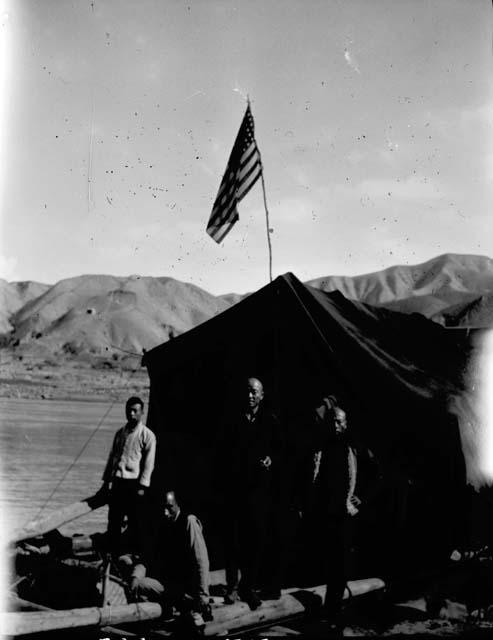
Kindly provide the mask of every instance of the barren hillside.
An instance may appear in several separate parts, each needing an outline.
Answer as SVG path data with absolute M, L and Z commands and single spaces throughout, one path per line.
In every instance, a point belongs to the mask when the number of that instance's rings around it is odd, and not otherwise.
M 230 306 L 226 302 L 193 285 L 179 282 L 171 278 L 133 277 L 118 277 L 103 275 L 90 275 L 62 280 L 25 304 L 8 318 L 13 329 L 9 336 L 9 346 L 18 347 L 32 346 L 37 352 L 63 353 L 77 355 L 86 352 L 98 355 L 110 354 L 116 352 L 142 354 L 142 349 L 149 349 L 164 341 L 181 333 Z
M 51 286 L 49 285 L 31 281 L 19 282 L 14 282 L 10 283 L 0 278 L 0 334 L 8 333 L 13 328 L 9 320 L 15 312 L 19 310 L 25 304 L 31 300 L 39 296 Z
M 310 281 L 306 284 L 326 291 L 340 290 L 347 298 L 358 300 L 365 303 L 407 313 L 418 312 L 438 322 L 452 326 L 491 326 L 493 319 L 492 299 L 493 295 L 493 260 L 483 256 L 444 254 L 419 265 L 409 266 L 394 266 L 379 272 L 354 277 L 336 276 L 328 276 Z
M 241 300 L 245 295 L 231 293 L 216 297 L 195 286 L 165 277 L 118 277 L 107 275 L 86 275 L 60 281 L 53 286 L 32 282 L 7 282 L 0 280 L 0 331 L 3 347 L 13 353 L 45 357 L 66 355 L 79 358 L 85 355 L 108 356 L 119 359 L 131 354 L 139 357 L 144 349 L 149 349 L 197 325 Z M 309 285 L 327 291 L 338 289 L 348 298 L 406 313 L 420 313 L 446 326 L 493 327 L 493 259 L 481 256 L 446 254 L 421 264 L 412 266 L 394 266 L 379 272 L 352 277 L 328 276 L 309 281 Z

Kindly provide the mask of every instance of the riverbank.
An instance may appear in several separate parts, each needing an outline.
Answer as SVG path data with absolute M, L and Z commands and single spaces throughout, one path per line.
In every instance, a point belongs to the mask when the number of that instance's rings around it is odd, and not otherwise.
M 117 362 L 103 359 L 86 362 L 50 359 L 28 360 L 9 357 L 5 352 L 0 360 L 0 398 L 55 400 L 66 400 L 100 402 L 124 401 L 130 393 L 147 397 L 149 383 L 147 370 L 141 366 L 138 359 Z

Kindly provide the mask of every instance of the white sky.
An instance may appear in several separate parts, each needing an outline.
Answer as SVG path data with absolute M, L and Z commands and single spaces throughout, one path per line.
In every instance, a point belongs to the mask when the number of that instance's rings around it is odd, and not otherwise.
M 267 242 L 260 181 L 239 205 L 240 221 L 219 247 L 204 231 L 245 107 L 244 94 L 249 93 L 256 125 L 256 139 L 262 154 L 272 228 L 274 275 L 292 270 L 302 280 L 330 274 L 349 275 L 374 271 L 396 264 L 416 264 L 444 252 L 493 255 L 493 235 L 489 221 L 493 175 L 492 13 L 490 0 L 251 0 L 247 1 L 183 0 L 1 0 L 1 12 L 0 141 L 1 237 L 0 278 L 49 282 L 85 273 L 166 275 L 194 283 L 214 293 L 251 291 L 267 282 Z

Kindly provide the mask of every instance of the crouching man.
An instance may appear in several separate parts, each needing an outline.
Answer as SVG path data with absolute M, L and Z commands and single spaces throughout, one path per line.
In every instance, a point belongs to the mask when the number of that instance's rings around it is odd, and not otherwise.
M 196 627 L 202 627 L 205 621 L 212 619 L 209 601 L 209 558 L 201 524 L 195 515 L 189 514 L 181 510 L 174 492 L 169 490 L 165 496 L 164 510 L 156 524 L 156 538 L 150 549 L 144 553 L 132 570 L 130 580 L 130 591 L 133 599 L 137 601 L 154 601 L 163 602 L 166 608 L 176 607 L 182 613 L 190 613 Z

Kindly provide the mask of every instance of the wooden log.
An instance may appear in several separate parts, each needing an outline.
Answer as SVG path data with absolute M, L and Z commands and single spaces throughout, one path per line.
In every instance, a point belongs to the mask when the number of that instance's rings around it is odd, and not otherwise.
M 82 501 L 74 503 L 56 511 L 44 517 L 34 519 L 24 526 L 16 529 L 8 536 L 8 542 L 13 543 L 17 542 L 45 534 L 75 519 L 85 515 L 107 504 L 108 496 L 105 492 L 99 491 L 98 493 Z
M 53 611 L 53 609 L 18 597 L 17 595 L 12 598 L 12 604 L 17 607 L 32 611 Z M 127 630 L 125 630 L 110 626 L 106 626 L 101 628 L 101 632 L 106 633 L 116 633 L 125 636 L 132 637 L 136 637 L 136 634 L 132 633 Z
M 276 600 L 266 601 L 257 609 L 252 611 L 245 603 L 239 603 L 218 609 L 214 610 L 214 620 L 206 624 L 204 631 L 204 635 L 211 636 L 240 629 L 247 627 L 261 625 L 266 623 L 279 621 L 285 618 L 304 613 L 306 609 L 302 602 L 289 593 Z
M 13 606 L 20 608 L 24 608 L 28 610 L 43 611 L 49 611 L 53 610 L 48 607 L 23 599 L 15 595 L 10 597 Z
M 121 605 L 110 607 L 92 607 L 68 610 L 59 610 L 28 612 L 9 612 L 0 614 L 0 631 L 1 637 L 6 637 L 47 631 L 95 626 L 99 627 L 116 624 L 135 622 L 160 618 L 162 611 L 161 606 L 156 603 L 146 602 L 144 603 Z
M 110 579 L 111 561 L 109 555 L 105 561 L 104 573 L 102 583 L 102 599 L 101 603 L 103 607 L 108 606 L 112 603 L 108 601 L 109 590 L 110 584 Z
M 137 634 L 130 632 L 127 630 L 112 626 L 105 626 L 100 629 L 100 632 L 104 634 L 109 633 L 120 635 L 122 638 L 131 637 L 137 637 Z
M 264 601 L 258 609 L 252 611 L 246 604 L 241 602 L 219 609 L 214 609 L 214 620 L 207 624 L 203 633 L 207 636 L 212 636 L 226 632 L 277 621 L 304 613 L 310 607 L 306 597 L 311 593 L 312 598 L 311 602 L 315 608 L 321 604 L 325 595 L 326 586 L 317 586 L 312 588 L 299 590 L 289 589 L 277 600 Z M 380 578 L 369 578 L 369 579 L 350 581 L 348 586 L 353 597 L 384 588 L 385 584 Z M 349 598 L 349 592 L 345 589 L 344 598 Z
M 20 608 L 22 607 L 28 611 L 53 611 L 53 609 L 18 597 L 18 596 L 12 597 L 12 602 L 13 606 Z M 106 626 L 101 628 L 101 633 L 116 633 L 125 636 L 132 637 L 136 637 L 136 634 L 132 633 L 127 630 L 120 629 L 116 627 L 110 626 Z
M 347 586 L 344 592 L 343 598 L 346 599 L 366 594 L 373 591 L 385 589 L 385 582 L 379 578 L 366 578 L 364 579 L 360 579 L 347 582 Z M 325 597 L 325 593 L 326 587 L 322 585 L 314 587 L 304 588 L 303 591 L 311 592 L 323 598 Z M 299 588 L 291 588 L 284 591 L 286 593 L 291 593 L 301 591 Z
M 0 614 L 0 632 L 13 636 L 44 631 L 92 626 L 102 626 L 155 619 L 161 616 L 161 606 L 156 603 L 142 603 L 99 608 L 95 607 L 62 611 L 22 612 Z M 319 606 L 325 594 L 325 585 L 311 588 L 299 590 L 291 589 L 276 600 L 265 601 L 257 610 L 252 611 L 246 604 L 241 602 L 231 605 L 214 608 L 212 621 L 206 624 L 204 632 L 207 637 L 228 631 L 277 621 L 306 612 L 310 606 Z M 377 578 L 363 580 L 351 581 L 348 585 L 354 597 L 385 587 L 384 582 Z M 347 590 L 344 597 L 348 597 Z

